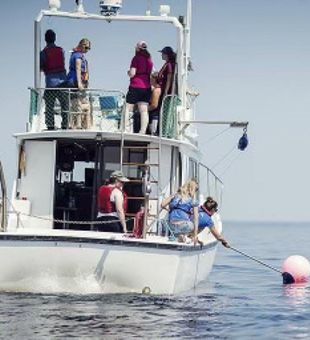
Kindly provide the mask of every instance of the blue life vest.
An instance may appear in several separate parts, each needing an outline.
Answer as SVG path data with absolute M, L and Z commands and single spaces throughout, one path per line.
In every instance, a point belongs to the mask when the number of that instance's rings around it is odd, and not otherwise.
M 189 199 L 184 200 L 178 195 L 176 195 L 171 201 L 169 205 L 169 210 L 170 208 L 169 215 L 169 220 L 172 221 L 180 221 L 185 220 L 183 221 L 188 221 L 191 219 L 192 211 L 193 207 L 197 205 L 196 204 L 193 200 L 192 198 L 187 198 Z
M 77 59 L 81 59 L 81 79 L 83 84 L 87 86 L 89 78 L 88 67 L 88 63 L 83 52 L 77 50 L 72 52 L 70 59 L 69 66 L 69 72 L 67 76 L 67 81 L 69 86 L 76 87 L 77 87 L 76 62 Z

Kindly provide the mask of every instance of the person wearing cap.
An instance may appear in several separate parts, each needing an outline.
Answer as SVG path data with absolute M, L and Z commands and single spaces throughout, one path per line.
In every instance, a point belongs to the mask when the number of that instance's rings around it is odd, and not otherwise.
M 50 90 L 59 87 L 64 83 L 66 79 L 65 58 L 65 54 L 63 49 L 55 44 L 56 38 L 56 33 L 50 29 L 45 32 L 45 39 L 46 45 L 40 54 L 40 69 L 45 75 L 45 83 L 46 89 L 44 92 L 44 97 L 46 109 L 45 118 L 45 123 L 48 130 L 55 130 L 54 109 L 56 98 L 59 102 L 61 107 L 62 122 L 61 125 L 63 129 L 67 129 L 68 113 L 68 108 L 69 102 L 66 94 L 60 90 Z
M 198 234 L 206 228 L 209 228 L 210 231 L 215 238 L 222 243 L 225 247 L 229 248 L 229 245 L 225 238 L 219 233 L 215 227 L 212 217 L 218 210 L 218 203 L 211 197 L 207 197 L 206 201 L 199 207 L 198 214 Z
M 175 69 L 176 61 L 176 54 L 170 46 L 167 46 L 158 52 L 161 52 L 162 56 L 162 58 L 165 62 L 158 74 L 158 82 L 162 90 L 162 98 L 163 98 L 167 95 L 172 94 L 173 88 L 173 81 Z
M 97 220 L 101 221 L 106 222 L 99 226 L 99 231 L 125 233 L 127 232 L 126 222 L 125 219 L 125 215 L 127 207 L 127 200 L 125 192 L 123 191 L 123 187 L 124 183 L 129 181 L 129 179 L 125 177 L 121 171 L 114 171 L 110 177 L 109 184 L 101 186 L 98 191 L 97 201 L 98 207 L 98 213 Z
M 148 106 L 151 96 L 151 88 L 150 77 L 153 67 L 151 56 L 147 49 L 147 43 L 144 41 L 140 41 L 136 44 L 135 51 L 135 55 L 132 59 L 128 73 L 130 80 L 129 88 L 126 96 L 125 125 L 125 132 L 131 132 L 132 128 L 130 123 L 130 119 L 133 115 L 134 104 L 135 106 L 137 104 L 140 115 L 140 128 L 139 133 L 146 134 L 149 120 L 148 113 Z

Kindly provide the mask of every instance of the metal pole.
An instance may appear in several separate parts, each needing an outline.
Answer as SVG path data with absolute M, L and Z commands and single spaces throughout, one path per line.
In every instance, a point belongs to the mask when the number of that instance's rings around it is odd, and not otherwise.
M 40 21 L 36 20 L 34 23 L 34 87 L 37 89 L 41 87 L 40 67 L 40 60 L 41 40 L 41 26 Z
M 1 208 L 1 231 L 6 231 L 7 229 L 7 192 L 3 169 L 1 161 L 0 162 L 0 180 L 2 197 Z

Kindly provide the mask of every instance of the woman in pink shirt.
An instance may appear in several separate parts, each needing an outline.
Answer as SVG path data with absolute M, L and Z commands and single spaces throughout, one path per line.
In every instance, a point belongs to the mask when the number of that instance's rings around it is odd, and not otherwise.
M 141 41 L 137 43 L 135 50 L 137 51 L 131 62 L 130 68 L 128 72 L 128 75 L 130 79 L 130 83 L 126 98 L 125 125 L 125 132 L 131 132 L 130 116 L 132 118 L 134 105 L 137 104 L 140 114 L 140 118 L 141 124 L 139 133 L 146 134 L 147 129 L 149 120 L 148 113 L 148 104 L 150 100 L 151 96 L 151 90 L 150 77 L 153 67 L 153 63 L 150 54 L 147 49 L 147 45 L 145 41 Z

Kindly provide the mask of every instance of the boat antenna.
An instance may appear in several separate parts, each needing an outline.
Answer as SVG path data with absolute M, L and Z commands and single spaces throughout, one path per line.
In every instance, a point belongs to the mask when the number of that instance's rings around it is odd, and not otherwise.
M 186 35 L 186 65 L 187 74 L 190 68 L 190 55 L 191 37 L 191 30 L 192 12 L 192 0 L 187 0 L 187 7 L 186 26 L 186 31 L 185 29 Z

